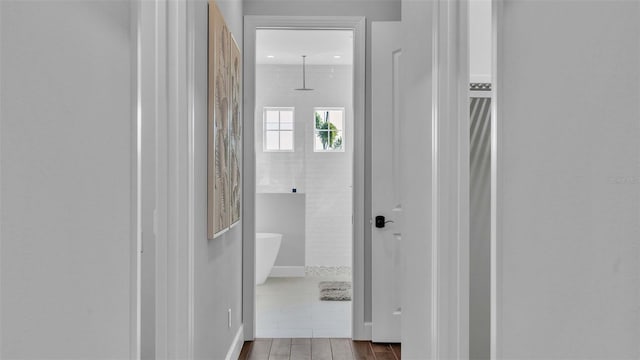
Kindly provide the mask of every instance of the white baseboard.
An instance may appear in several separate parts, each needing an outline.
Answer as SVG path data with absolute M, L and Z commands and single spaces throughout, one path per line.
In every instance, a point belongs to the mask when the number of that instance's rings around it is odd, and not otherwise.
M 372 322 L 364 322 L 364 334 L 366 338 L 363 340 L 367 341 L 371 341 L 372 339 Z
M 237 332 L 232 344 L 227 353 L 225 360 L 238 360 L 241 351 L 244 343 L 243 325 L 241 325 Z
M 271 271 L 270 277 L 305 277 L 305 266 L 274 266 Z

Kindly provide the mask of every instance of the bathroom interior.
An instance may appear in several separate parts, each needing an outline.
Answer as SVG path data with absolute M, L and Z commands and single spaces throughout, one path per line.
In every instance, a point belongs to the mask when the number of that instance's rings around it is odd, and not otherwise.
M 351 338 L 353 169 L 353 31 L 343 30 L 260 29 L 256 35 L 256 122 L 255 126 L 256 176 L 256 338 L 301 338 L 323 337 Z
M 351 337 L 352 305 L 347 299 L 321 300 L 321 282 L 351 283 L 352 242 L 353 108 L 353 33 L 345 30 L 322 30 L 260 29 L 256 35 L 256 114 L 255 118 L 256 182 L 256 338 Z M 490 206 L 491 184 L 491 26 L 491 0 L 477 0 L 470 3 L 470 100 L 470 233 L 471 237 L 470 290 L 470 352 L 473 359 L 489 359 L 490 297 Z M 319 122 L 332 122 L 341 141 L 329 144 L 320 137 L 316 113 L 320 117 Z

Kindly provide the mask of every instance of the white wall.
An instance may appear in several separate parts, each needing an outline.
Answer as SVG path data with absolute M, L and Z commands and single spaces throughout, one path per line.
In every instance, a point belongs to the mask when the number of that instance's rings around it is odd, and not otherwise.
M 353 162 L 353 126 L 352 85 L 353 71 L 351 66 L 333 66 L 315 65 L 307 67 L 307 85 L 315 90 L 308 93 L 292 90 L 301 86 L 300 66 L 290 65 L 257 65 L 256 72 L 256 192 L 289 192 L 295 187 L 299 193 L 306 193 L 306 228 L 305 232 L 306 252 L 305 265 L 340 266 L 351 266 L 352 229 L 351 225 Z M 263 152 L 263 121 L 262 110 L 265 106 L 274 107 L 295 107 L 295 152 Z M 314 152 L 314 107 L 345 107 L 344 152 Z
M 156 159 L 156 126 L 157 116 L 155 103 L 158 98 L 156 87 L 157 65 L 155 60 L 156 32 L 155 10 L 156 2 L 141 2 L 139 18 L 140 40 L 140 62 L 148 65 L 141 67 L 140 79 L 141 119 L 143 131 L 141 138 L 142 155 L 141 174 L 141 220 L 142 228 L 141 281 L 141 309 L 141 333 L 140 346 L 141 360 L 156 360 L 156 335 L 163 332 L 156 329 L 156 247 L 156 234 L 154 222 L 157 192 L 156 169 L 157 161 L 146 161 L 146 159 Z
M 491 0 L 469 0 L 469 46 L 470 68 L 470 83 L 491 83 L 492 65 L 492 9 Z
M 498 197 L 498 304 L 498 359 L 634 359 L 640 357 L 640 307 L 640 225 L 640 106 L 640 3 L 636 1 L 614 1 L 542 2 L 505 0 L 502 18 L 497 97 L 499 126 L 498 141 L 500 151 Z
M 382 20 L 391 17 L 399 21 L 400 13 L 400 0 L 290 0 L 245 0 L 245 8 L 244 10 L 246 15 L 269 15 L 267 14 L 286 16 L 293 15 L 332 16 L 338 15 L 343 16 L 366 16 L 371 20 Z
M 195 77 L 196 81 L 195 136 L 196 219 L 195 224 L 195 342 L 194 355 L 196 359 L 224 359 L 242 322 L 242 225 L 238 224 L 226 233 L 213 240 L 207 240 L 207 72 L 207 1 L 197 0 L 191 3 L 196 9 L 196 60 Z M 242 46 L 242 2 L 238 0 L 218 1 L 219 7 L 236 41 Z M 231 309 L 231 327 L 228 326 L 228 309 Z
M 131 302 L 135 288 L 132 283 L 135 231 L 135 155 L 132 81 L 135 77 L 132 71 L 135 59 L 131 4 L 127 1 L 1 1 L 0 6 L 0 135 L 0 166 L 1 314 L 0 358 L 9 359 L 129 359 L 133 336 L 130 326 L 136 314 Z

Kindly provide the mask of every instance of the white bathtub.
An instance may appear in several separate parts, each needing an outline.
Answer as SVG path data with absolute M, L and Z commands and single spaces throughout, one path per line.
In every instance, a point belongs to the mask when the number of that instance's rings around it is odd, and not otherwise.
M 255 266 L 256 284 L 259 285 L 264 283 L 269 275 L 272 269 L 279 251 L 282 239 L 282 234 L 274 233 L 256 233 L 256 261 Z

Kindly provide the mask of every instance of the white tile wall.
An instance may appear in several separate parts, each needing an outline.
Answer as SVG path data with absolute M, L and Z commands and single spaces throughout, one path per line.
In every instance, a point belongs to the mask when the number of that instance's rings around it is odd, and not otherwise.
M 351 266 L 352 228 L 352 180 L 353 165 L 352 66 L 307 66 L 307 85 L 315 89 L 311 92 L 300 92 L 292 90 L 300 85 L 300 67 L 287 65 L 258 65 L 256 75 L 256 142 L 257 192 L 289 192 L 295 187 L 297 191 L 306 193 L 306 265 L 335 266 Z M 262 152 L 262 111 L 265 106 L 282 107 L 295 107 L 295 152 Z M 314 152 L 313 107 L 344 107 L 346 122 L 344 136 L 345 151 L 332 153 Z

